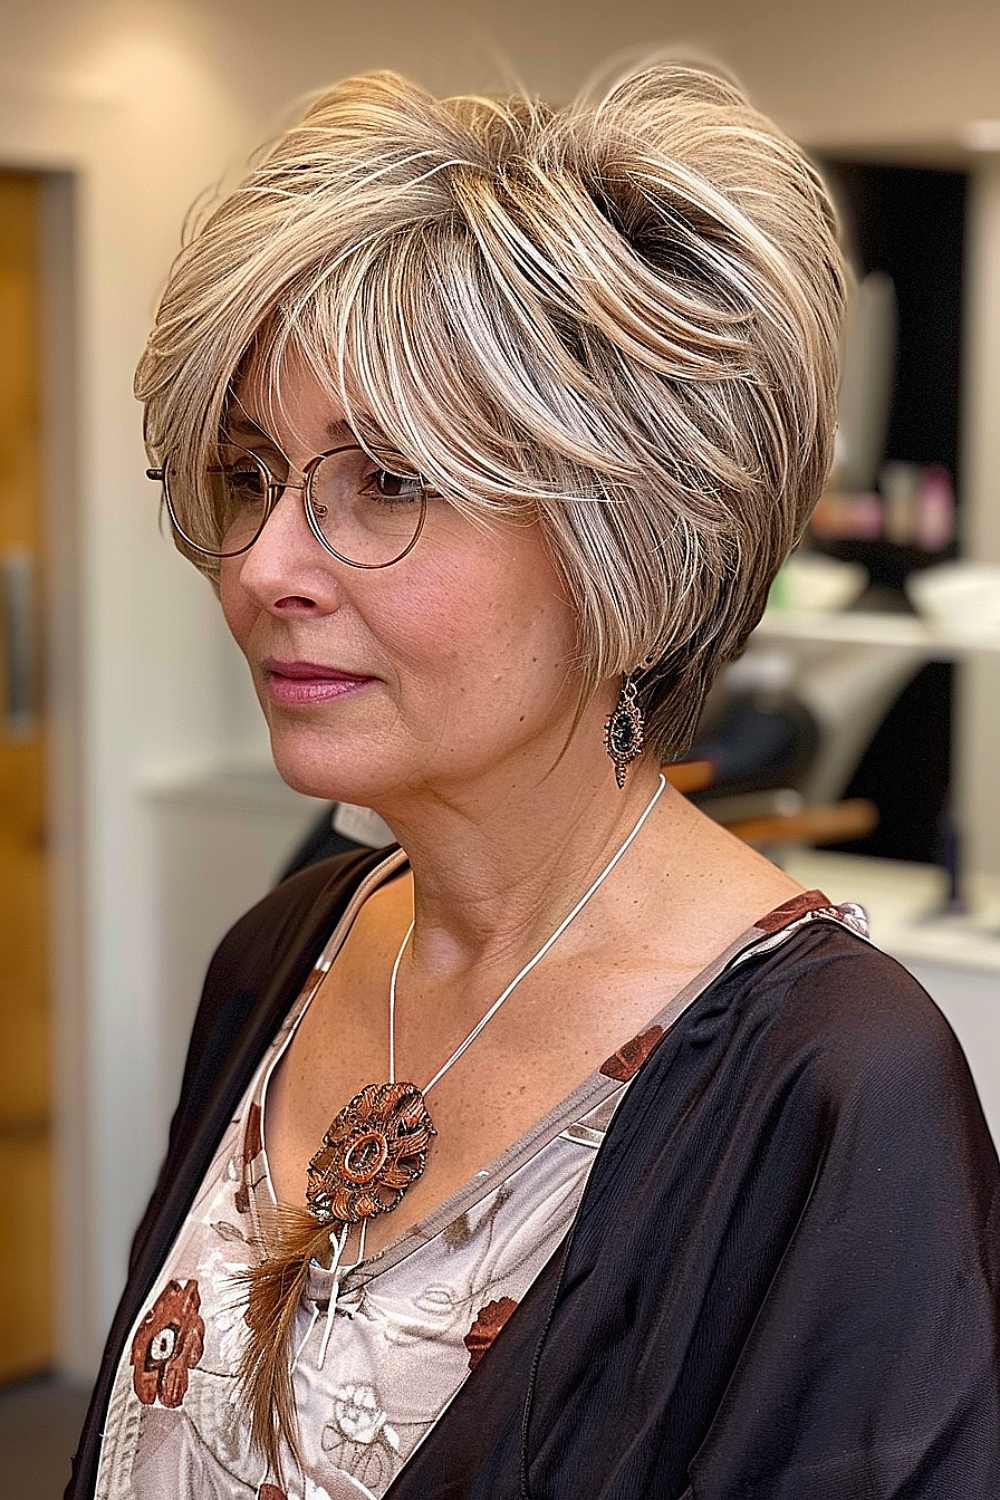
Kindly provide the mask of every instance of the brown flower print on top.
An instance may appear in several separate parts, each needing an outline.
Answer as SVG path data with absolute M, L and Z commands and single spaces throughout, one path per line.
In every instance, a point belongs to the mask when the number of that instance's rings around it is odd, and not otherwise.
M 248 1180 L 250 1166 L 263 1149 L 261 1123 L 261 1110 L 259 1104 L 254 1101 L 249 1108 L 243 1136 L 241 1155 L 242 1164 L 239 1183 L 235 1195 L 235 1202 L 238 1213 L 245 1214 L 249 1209 L 249 1197 Z
M 257 1500 L 287 1500 L 286 1493 L 276 1486 L 266 1482 L 261 1484 L 257 1494 Z
M 600 1066 L 600 1073 L 617 1081 L 626 1082 L 631 1079 L 644 1062 L 663 1035 L 663 1028 L 657 1024 L 625 1043 Z
M 259 1103 L 253 1102 L 248 1110 L 243 1142 L 242 1154 L 244 1163 L 249 1166 L 262 1151 L 261 1110 Z
M 181 1405 L 188 1387 L 189 1370 L 197 1365 L 203 1353 L 205 1325 L 199 1314 L 200 1300 L 197 1282 L 171 1280 L 143 1319 L 133 1339 L 130 1358 L 133 1369 L 133 1387 L 138 1398 L 144 1405 L 153 1406 L 158 1398 L 164 1407 L 176 1408 Z
M 810 912 L 819 909 L 829 908 L 831 903 L 822 892 L 816 889 L 811 889 L 795 896 L 770 911 L 756 921 L 754 925 L 765 932 L 773 933 Z
M 484 1306 L 464 1339 L 464 1343 L 469 1351 L 469 1369 L 474 1370 L 518 1305 L 516 1301 L 508 1297 L 503 1297 Z

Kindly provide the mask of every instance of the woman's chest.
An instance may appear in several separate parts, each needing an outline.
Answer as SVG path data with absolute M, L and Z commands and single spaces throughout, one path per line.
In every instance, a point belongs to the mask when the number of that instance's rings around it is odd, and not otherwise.
M 278 1203 L 304 1209 L 320 1183 L 362 1214 L 375 1203 L 392 1211 L 376 1213 L 366 1221 L 366 1254 L 373 1254 L 425 1219 L 565 1102 L 624 1044 L 643 1031 L 663 1002 L 661 975 L 635 978 L 623 995 L 604 975 L 598 984 L 577 973 L 525 995 L 518 1009 L 496 1018 L 449 1067 L 453 1039 L 461 1047 L 463 1022 L 427 1045 L 403 1027 L 391 1072 L 384 1000 L 365 994 L 346 995 L 333 985 L 316 997 L 275 1061 L 263 1095 L 263 1130 L 270 1181 Z M 404 1084 L 413 1084 L 415 1094 L 399 1099 Z M 672 976 L 678 989 L 685 975 Z
M 521 1158 L 474 1182 L 420 1233 L 405 1238 L 391 1253 L 353 1269 L 347 1256 L 336 1266 L 311 1265 L 296 1312 L 288 1351 L 305 1475 L 305 1491 L 293 1477 L 281 1490 L 294 1500 L 316 1493 L 380 1496 L 491 1343 L 568 1229 L 608 1116 L 606 1097 L 579 1120 L 564 1112 L 559 1132 L 527 1141 Z M 132 1500 L 177 1492 L 217 1500 L 251 1500 L 277 1479 L 249 1442 L 248 1414 L 240 1372 L 246 1345 L 247 1272 L 260 1255 L 260 1234 L 272 1200 L 259 1124 L 265 1068 L 232 1120 L 194 1204 L 130 1334 L 108 1413 L 98 1493 L 102 1500 Z

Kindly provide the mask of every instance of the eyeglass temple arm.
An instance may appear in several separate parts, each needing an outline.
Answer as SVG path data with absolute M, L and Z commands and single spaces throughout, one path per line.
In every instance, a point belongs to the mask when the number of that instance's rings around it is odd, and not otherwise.
M 165 471 L 163 467 L 156 467 L 154 468 L 147 468 L 145 472 L 147 478 L 153 481 L 162 483 L 165 475 Z

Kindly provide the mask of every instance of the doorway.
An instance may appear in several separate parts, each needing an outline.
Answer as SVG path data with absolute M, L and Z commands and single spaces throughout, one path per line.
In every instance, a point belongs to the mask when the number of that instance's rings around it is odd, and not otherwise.
M 44 578 L 41 461 L 41 277 L 42 181 L 37 173 L 0 171 L 0 1185 L 0 1383 L 20 1379 L 50 1367 L 52 1358 L 51 1212 L 52 1180 L 51 1097 L 51 1028 L 48 969 L 45 736 L 40 639 Z

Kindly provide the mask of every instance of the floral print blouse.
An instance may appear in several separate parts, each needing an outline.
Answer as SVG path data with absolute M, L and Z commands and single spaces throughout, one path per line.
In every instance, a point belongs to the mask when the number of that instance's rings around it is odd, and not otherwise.
M 404 861 L 394 853 L 360 887 L 256 1073 L 126 1344 L 109 1404 L 96 1491 L 97 1500 L 164 1500 L 165 1496 L 217 1500 L 345 1500 L 349 1497 L 380 1497 L 442 1414 L 566 1234 L 579 1204 L 592 1162 L 622 1095 L 665 1029 L 724 967 L 784 939 L 804 922 L 823 916 L 865 931 L 859 907 L 832 907 L 815 891 L 769 914 L 704 972 L 654 1020 L 536 1126 L 426 1219 L 367 1261 L 329 1271 L 314 1263 L 296 1316 L 293 1338 L 293 1384 L 303 1462 L 302 1472 L 287 1454 L 283 1477 L 270 1474 L 249 1441 L 249 1420 L 237 1375 L 245 1334 L 242 1272 L 255 1261 L 262 1212 L 274 1207 L 263 1131 L 268 1082 L 363 900 Z

